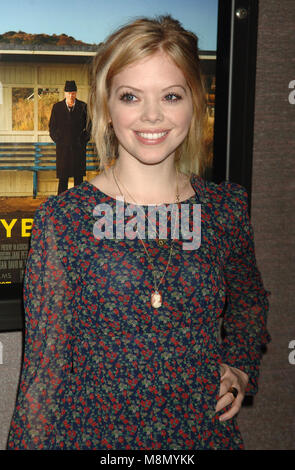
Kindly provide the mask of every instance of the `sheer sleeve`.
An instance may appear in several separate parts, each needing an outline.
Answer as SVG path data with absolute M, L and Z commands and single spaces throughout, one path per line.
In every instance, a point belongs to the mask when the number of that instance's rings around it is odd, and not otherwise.
M 221 347 L 223 363 L 240 369 L 249 375 L 249 381 L 246 394 L 253 395 L 257 393 L 258 385 L 259 368 L 262 356 L 262 347 L 272 340 L 266 328 L 267 315 L 269 307 L 268 297 L 272 292 L 265 290 L 259 269 L 258 270 L 255 254 L 253 229 L 248 214 L 248 197 L 246 189 L 236 183 L 225 183 L 225 189 L 230 200 L 227 205 L 235 208 L 231 212 L 232 225 L 232 248 L 225 265 L 225 274 L 227 294 L 227 305 L 223 319 L 223 328 L 224 336 Z
M 30 248 L 26 265 L 24 284 L 25 338 L 23 362 L 16 404 L 11 423 L 7 449 L 53 449 L 57 446 L 62 447 L 62 423 L 65 419 L 63 405 L 68 393 L 66 377 L 71 369 L 71 331 L 69 327 L 71 315 L 71 301 L 74 295 L 74 289 L 64 266 L 57 246 L 58 232 L 58 224 L 54 216 L 54 211 L 51 205 L 55 197 L 51 195 L 35 212 Z

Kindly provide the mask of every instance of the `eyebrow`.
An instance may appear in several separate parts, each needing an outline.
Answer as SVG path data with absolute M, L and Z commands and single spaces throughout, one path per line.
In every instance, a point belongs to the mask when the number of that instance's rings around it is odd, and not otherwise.
M 125 85 L 121 85 L 115 90 L 117 91 L 122 88 L 128 88 L 134 90 L 138 92 L 142 92 L 144 91 L 133 86 Z M 183 89 L 186 94 L 186 90 L 184 86 L 179 84 L 174 84 L 172 85 L 171 85 L 162 89 L 161 91 L 164 91 L 171 88 L 179 87 Z

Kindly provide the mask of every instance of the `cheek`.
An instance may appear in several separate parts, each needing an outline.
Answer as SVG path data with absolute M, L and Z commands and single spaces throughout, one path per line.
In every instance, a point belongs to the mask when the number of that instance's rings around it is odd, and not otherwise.
M 172 114 L 172 118 L 174 121 L 182 131 L 187 132 L 189 129 L 192 119 L 193 115 L 193 111 L 191 107 L 189 106 L 185 109 L 179 110 L 174 113 L 174 117 Z
M 115 132 L 123 132 L 124 130 L 128 130 L 134 121 L 135 117 L 135 112 L 131 109 L 126 110 L 118 109 L 120 110 L 112 109 L 114 110 L 110 114 Z
M 187 129 L 188 131 L 189 129 L 192 121 L 193 115 L 193 106 L 191 102 L 190 104 L 187 111 L 186 116 L 186 120 L 185 118 Z

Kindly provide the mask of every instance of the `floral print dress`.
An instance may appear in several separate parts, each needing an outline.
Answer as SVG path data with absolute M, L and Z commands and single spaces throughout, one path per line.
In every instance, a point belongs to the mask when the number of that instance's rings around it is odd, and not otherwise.
M 151 306 L 151 294 L 154 288 L 151 266 L 139 238 L 115 237 L 116 222 L 114 217 L 113 237 L 96 238 L 93 228 L 98 219 L 95 207 L 103 204 L 115 211 L 116 201 L 86 181 L 58 196 L 51 196 L 36 210 L 24 282 L 25 338 L 24 357 L 17 398 L 8 440 L 8 449 L 123 449 L 138 450 L 161 449 L 244 449 L 236 417 L 222 423 L 218 418 L 225 410 L 215 413 L 220 383 L 220 364 L 224 363 L 245 371 L 249 376 L 247 394 L 256 394 L 262 346 L 271 341 L 265 325 L 270 291 L 265 291 L 255 258 L 253 232 L 247 210 L 247 191 L 239 184 L 224 182 L 218 185 L 193 175 L 190 180 L 196 194 L 187 201 L 191 216 L 194 205 L 201 204 L 201 243 L 198 249 L 183 249 L 183 237 L 174 240 L 172 257 L 160 287 L 163 304 L 159 309 Z M 169 229 L 163 245 L 147 238 L 143 240 L 160 278 L 167 266 L 171 240 Z M 223 323 L 224 335 L 220 338 L 220 323 Z

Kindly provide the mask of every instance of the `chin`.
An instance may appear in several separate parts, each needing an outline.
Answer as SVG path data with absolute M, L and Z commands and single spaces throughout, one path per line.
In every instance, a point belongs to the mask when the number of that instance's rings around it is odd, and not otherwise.
M 152 149 L 150 149 L 147 151 L 140 152 L 140 151 L 136 152 L 136 154 L 133 154 L 136 159 L 141 162 L 147 165 L 154 165 L 159 164 L 166 160 L 168 158 L 173 158 L 175 153 L 176 148 L 171 150 L 171 151 L 168 150 L 160 152 L 159 151 L 155 152 L 152 151 Z
M 150 156 L 145 158 L 141 156 L 140 157 L 136 157 L 139 162 L 146 165 L 158 165 L 160 164 L 168 158 L 170 157 L 170 158 L 172 157 L 171 154 L 170 155 L 160 156 L 162 157 L 157 156 L 153 157 Z

